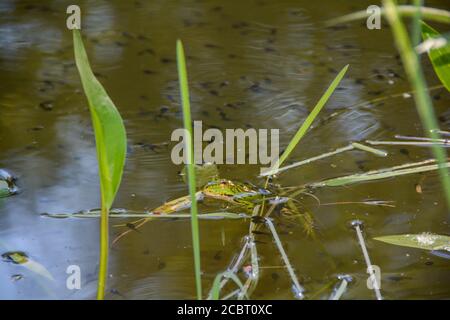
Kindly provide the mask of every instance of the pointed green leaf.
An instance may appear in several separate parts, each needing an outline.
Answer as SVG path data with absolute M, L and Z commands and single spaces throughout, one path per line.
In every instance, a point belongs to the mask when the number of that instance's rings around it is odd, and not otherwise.
M 435 71 L 440 80 L 449 92 L 450 90 L 450 44 L 448 40 L 446 45 L 442 47 L 429 50 L 429 57 L 431 61 Z M 422 22 L 422 36 L 423 40 L 426 40 L 439 37 L 441 35 L 437 31 L 428 25 L 424 22 Z
M 407 247 L 416 248 L 427 250 L 443 250 L 450 251 L 450 238 L 449 236 L 434 234 L 425 232 L 420 234 L 414 234 L 394 235 L 378 237 L 374 238 L 376 240 L 395 245 Z
M 309 114 L 300 127 L 290 142 L 281 156 L 271 168 L 262 175 L 271 175 L 276 174 L 278 169 L 289 156 L 303 137 L 307 132 L 314 121 L 318 115 L 338 86 L 345 75 L 350 65 L 346 65 L 338 74 L 332 82 Z
M 89 104 L 95 135 L 99 168 L 100 181 L 103 205 L 109 209 L 113 202 L 121 181 L 126 153 L 126 135 L 124 125 L 121 116 L 110 98 L 103 87 L 94 75 L 90 67 L 87 55 L 82 40 L 79 30 L 74 30 L 73 34 L 76 64 L 80 74 L 82 84 Z

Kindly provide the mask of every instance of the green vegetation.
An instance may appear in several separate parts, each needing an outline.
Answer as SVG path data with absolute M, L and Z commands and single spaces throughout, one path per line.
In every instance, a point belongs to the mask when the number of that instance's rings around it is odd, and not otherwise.
M 450 251 L 450 237 L 448 236 L 429 233 L 422 233 L 420 234 L 414 234 L 394 235 L 384 236 L 373 238 L 376 240 L 390 244 L 407 247 L 416 248 L 427 250 L 441 250 Z
M 90 111 L 95 134 L 99 172 L 101 195 L 100 249 L 100 255 L 97 299 L 104 299 L 107 274 L 109 242 L 108 244 L 109 211 L 114 200 L 121 181 L 126 154 L 126 135 L 124 125 L 121 116 L 103 87 L 94 75 L 90 67 L 87 55 L 82 40 L 79 30 L 73 30 L 73 36 L 76 64 L 79 71 L 84 91 L 88 101 Z
M 428 138 L 409 137 L 412 141 L 365 141 L 369 144 L 431 146 L 435 159 L 400 165 L 393 167 L 344 176 L 292 187 L 271 186 L 274 190 L 269 190 L 269 177 L 263 188 L 252 188 L 247 185 L 220 178 L 216 166 L 204 167 L 194 165 L 193 135 L 187 70 L 183 44 L 179 39 L 176 44 L 177 66 L 185 132 L 186 156 L 187 163 L 182 175 L 189 187 L 189 195 L 169 201 L 150 212 L 137 212 L 111 209 L 121 181 L 126 153 L 126 135 L 124 125 L 119 113 L 103 87 L 92 72 L 80 33 L 75 29 L 73 36 L 76 63 L 89 105 L 96 142 L 101 194 L 101 209 L 64 215 L 46 214 L 46 216 L 61 218 L 72 217 L 91 218 L 100 217 L 100 256 L 97 299 L 104 299 L 107 273 L 109 244 L 108 235 L 109 218 L 141 218 L 135 222 L 119 226 L 129 228 L 114 240 L 113 244 L 122 237 L 153 219 L 190 218 L 195 272 L 196 295 L 198 300 L 203 299 L 202 288 L 199 219 L 250 219 L 248 234 L 236 261 L 223 272 L 215 276 L 208 299 L 249 298 L 257 285 L 260 275 L 260 269 L 257 245 L 254 235 L 265 227 L 274 243 L 283 263 L 283 268 L 288 274 L 296 298 L 303 298 L 305 291 L 298 278 L 270 216 L 277 206 L 281 204 L 280 215 L 289 215 L 303 224 L 306 234 L 316 241 L 314 230 L 314 220 L 310 214 L 300 209 L 295 197 L 304 194 L 317 198 L 305 191 L 313 188 L 347 186 L 351 184 L 438 170 L 447 199 L 447 203 L 450 209 L 450 179 L 447 172 L 450 166 L 444 148 L 448 141 L 440 138 L 440 132 L 416 49 L 421 37 L 426 41 L 441 38 L 440 34 L 425 23 L 420 23 L 420 19 L 450 23 L 450 15 L 447 11 L 421 7 L 421 1 L 415 1 L 416 6 L 396 6 L 393 0 L 384 0 L 383 14 L 389 22 L 408 78 L 412 86 L 417 108 Z M 350 65 L 346 65 L 336 76 L 299 128 L 274 166 L 262 175 L 273 177 L 284 171 L 352 150 L 364 151 L 382 157 L 388 156 L 387 152 L 356 142 L 326 153 L 282 167 L 297 146 L 306 134 L 346 74 Z M 430 234 L 415 235 L 401 235 L 378 237 L 373 239 L 392 244 L 429 250 L 449 250 L 449 237 Z M 450 66 L 448 60 L 450 46 L 429 49 L 429 56 L 437 75 L 446 88 L 450 87 Z M 210 212 L 199 215 L 197 203 L 205 198 L 223 201 L 242 210 L 246 213 L 224 212 Z M 350 282 L 343 278 L 329 299 L 339 300 L 347 289 Z M 335 20 L 331 23 L 347 22 L 366 17 L 366 13 L 359 12 Z M 400 14 L 413 18 L 413 31 L 411 37 L 400 18 Z M 368 200 L 357 202 L 341 202 L 369 205 L 381 205 L 390 206 L 389 201 Z M 230 279 L 238 287 L 224 296 L 219 296 Z M 0 181 L 0 197 L 6 195 L 8 183 Z M 239 270 L 243 270 L 247 277 L 245 283 L 240 279 Z M 177 212 L 190 209 L 190 215 Z M 205 186 L 198 190 L 196 185 Z
M 188 176 L 189 192 L 191 200 L 191 221 L 195 274 L 195 278 L 197 294 L 197 299 L 202 300 L 201 268 L 200 245 L 197 204 L 196 191 L 196 183 L 195 168 L 193 146 L 193 142 L 192 125 L 190 109 L 190 101 L 185 57 L 182 42 L 178 39 L 176 49 L 179 81 L 183 113 L 184 127 L 188 135 L 185 140 L 186 144 L 187 174 Z
M 418 112 L 425 130 L 426 135 L 433 139 L 440 139 L 440 135 L 437 132 L 439 129 L 437 120 L 434 111 L 431 99 L 427 91 L 427 87 L 424 75 L 416 52 L 412 46 L 411 41 L 408 35 L 407 30 L 399 16 L 398 9 L 393 0 L 384 0 L 383 3 L 385 10 L 386 17 L 390 24 L 394 35 L 394 39 L 398 49 L 408 78 L 414 90 L 416 105 Z M 447 156 L 446 151 L 443 147 L 436 145 L 432 145 L 432 151 L 440 166 L 439 171 L 447 203 L 447 207 L 450 208 L 450 177 L 448 174 L 448 170 L 445 165 Z M 417 15 L 415 15 L 415 23 L 419 23 Z
M 323 95 L 300 127 L 290 142 L 281 156 L 277 161 L 273 168 L 271 168 L 269 172 L 265 172 L 264 175 L 272 175 L 277 173 L 277 170 L 289 156 L 306 133 L 318 115 L 345 75 L 349 66 L 350 65 L 346 65 L 338 74 L 327 89 Z
M 447 42 L 447 43 L 441 47 L 429 50 L 428 54 L 433 66 L 436 73 L 442 83 L 450 93 L 450 45 L 447 40 L 443 40 Z M 443 39 L 441 35 L 434 29 L 430 26 L 424 22 L 422 22 L 422 37 L 424 41 L 431 40 Z
M 426 20 L 450 24 L 450 12 L 445 10 L 435 8 L 423 7 L 423 5 L 420 9 L 420 14 L 422 18 Z M 326 25 L 333 25 L 355 21 L 364 19 L 368 18 L 370 14 L 365 10 L 363 10 L 333 19 L 328 21 Z M 415 17 L 417 13 L 417 8 L 413 5 L 398 5 L 397 9 L 399 13 L 402 17 Z M 386 9 L 381 7 L 381 14 L 385 16 L 386 14 Z

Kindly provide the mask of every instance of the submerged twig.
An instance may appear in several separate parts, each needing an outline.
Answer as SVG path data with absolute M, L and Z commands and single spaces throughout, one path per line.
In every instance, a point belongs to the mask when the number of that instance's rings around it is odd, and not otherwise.
M 364 182 L 382 179 L 409 174 L 420 173 L 429 171 L 433 171 L 439 169 L 440 165 L 436 164 L 430 165 L 425 165 L 425 164 L 437 162 L 433 159 L 429 159 L 424 161 L 414 163 L 410 163 L 394 167 L 375 170 L 360 174 L 356 174 L 325 180 L 325 181 L 308 184 L 307 187 L 315 188 L 320 187 L 324 187 L 328 186 L 331 187 L 342 186 L 360 182 Z M 446 162 L 442 167 L 446 168 L 450 167 L 450 162 Z M 303 188 L 306 186 L 302 186 L 298 188 Z
M 287 166 L 283 167 L 263 173 L 259 176 L 268 176 L 278 174 L 287 170 L 304 165 L 336 155 L 347 151 L 351 151 L 357 149 L 363 151 L 372 153 L 379 156 L 387 156 L 387 152 L 383 150 L 380 150 L 366 146 L 360 143 L 354 142 L 347 146 L 339 148 L 333 151 L 329 152 L 300 161 Z
M 140 212 L 133 213 L 116 213 L 110 212 L 109 218 L 134 218 L 157 219 L 170 219 L 191 218 L 190 214 L 162 214 L 146 213 L 145 212 L 139 213 Z M 215 213 L 209 213 L 201 214 L 197 217 L 200 219 L 249 219 L 252 217 L 244 213 L 219 212 Z M 40 215 L 44 217 L 55 218 L 98 218 L 102 215 L 99 213 L 89 213 L 89 214 L 80 212 L 82 213 L 64 214 L 54 214 L 44 213 Z M 116 225 L 113 227 L 121 227 L 127 225 Z
M 450 132 L 449 131 L 445 131 L 436 129 L 437 130 L 433 130 L 431 131 L 439 134 L 442 136 L 450 136 Z
M 371 281 L 373 290 L 374 290 L 377 300 L 381 300 L 384 298 L 382 298 L 379 285 L 375 275 L 375 271 L 369 257 L 368 253 L 362 233 L 361 229 L 362 223 L 362 221 L 356 220 L 352 222 L 352 226 L 356 231 L 358 241 L 361 247 L 367 268 L 367 272 L 370 274 L 369 278 Z
M 450 142 L 446 139 L 435 139 L 427 137 L 408 136 L 400 135 L 395 135 L 395 139 L 408 140 L 424 141 L 431 142 L 435 142 L 448 143 Z
M 247 236 L 244 239 L 244 243 L 241 250 L 234 263 L 231 264 L 232 266 L 228 268 L 227 273 L 237 274 L 239 268 L 242 264 L 246 257 L 248 250 L 249 252 L 249 246 L 250 238 L 251 237 Z M 219 291 L 223 289 L 228 282 L 230 278 L 228 277 L 223 277 L 220 283 L 219 287 Z M 209 293 L 208 298 L 208 299 L 212 299 L 213 291 L 213 287 Z
M 450 145 L 449 140 L 437 139 L 441 141 L 376 141 L 368 140 L 365 142 L 371 145 L 393 145 L 408 146 L 427 147 L 440 146 L 445 147 L 449 147 Z
M 294 270 L 282 245 L 280 240 L 272 221 L 268 218 L 264 218 L 267 226 L 271 232 L 277 247 L 290 276 L 293 284 L 293 288 L 296 298 L 300 299 L 304 299 L 304 288 L 300 284 Z
M 329 300 L 339 300 L 346 291 L 348 284 L 352 281 L 352 277 L 348 275 L 340 275 L 339 274 L 338 279 L 341 280 L 334 288 L 332 293 L 329 298 Z
M 386 151 L 377 149 L 361 144 L 362 143 L 353 142 L 351 145 L 356 149 L 367 152 L 372 153 L 378 156 L 385 157 L 389 154 Z
M 395 201 L 372 200 L 368 200 L 364 201 L 348 201 L 338 202 L 326 203 L 320 204 L 323 206 L 338 205 L 357 204 L 368 205 L 377 206 L 394 207 L 396 206 L 392 203 L 395 203 Z
M 251 270 L 247 274 L 248 277 L 241 291 L 238 295 L 238 300 L 242 300 L 244 297 L 248 297 L 252 293 L 256 286 L 259 279 L 259 265 L 257 252 L 256 243 L 254 240 L 254 235 L 249 236 L 250 240 L 248 246 L 250 247 L 251 263 Z

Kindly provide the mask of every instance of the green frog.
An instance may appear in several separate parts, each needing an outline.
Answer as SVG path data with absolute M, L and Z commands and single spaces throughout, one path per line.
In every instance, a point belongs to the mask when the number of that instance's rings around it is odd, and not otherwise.
M 259 189 L 246 183 L 236 182 L 224 179 L 219 180 L 208 183 L 201 191 L 204 197 L 214 199 L 225 201 L 237 205 L 246 209 L 251 212 L 256 204 L 260 203 L 264 197 L 270 195 L 270 191 L 263 189 Z
M 201 190 L 196 193 L 196 197 L 197 201 L 201 201 L 205 199 L 213 199 L 230 203 L 238 206 L 248 212 L 252 212 L 255 206 L 263 201 L 264 197 L 272 194 L 267 190 L 258 188 L 249 184 L 239 182 L 235 182 L 225 179 L 219 179 L 206 184 Z M 191 199 L 189 195 L 167 202 L 151 211 L 152 214 L 169 214 L 189 209 L 191 205 Z M 120 234 L 113 242 L 113 245 L 121 238 L 133 230 L 135 231 L 151 219 L 151 217 L 137 220 L 137 221 L 123 225 L 117 225 L 117 227 L 125 226 L 129 229 Z

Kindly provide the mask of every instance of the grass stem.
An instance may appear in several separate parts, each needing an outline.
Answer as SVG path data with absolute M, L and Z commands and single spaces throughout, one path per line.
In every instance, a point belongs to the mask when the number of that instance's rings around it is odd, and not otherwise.
M 426 133 L 431 139 L 440 139 L 440 135 L 436 132 L 438 125 L 435 115 L 431 99 L 426 90 L 427 86 L 425 80 L 419 61 L 418 56 L 411 44 L 406 28 L 400 19 L 398 9 L 393 0 L 383 0 L 383 5 L 385 9 L 386 17 L 393 31 L 394 39 L 401 57 L 407 76 L 415 92 L 414 95 L 418 112 Z M 437 160 L 439 164 L 439 172 L 448 208 L 450 208 L 450 178 L 448 174 L 448 170 L 445 165 L 446 157 L 446 153 L 445 149 L 437 145 L 432 145 L 432 151 L 434 156 Z M 413 7 L 415 17 L 418 8 Z
M 189 187 L 189 192 L 191 200 L 191 224 L 193 248 L 194 260 L 195 278 L 197 297 L 198 301 L 202 299 L 201 268 L 200 245 L 199 227 L 196 191 L 196 183 L 194 157 L 193 144 L 192 124 L 190 108 L 190 102 L 186 64 L 183 46 L 182 42 L 178 39 L 176 48 L 177 52 L 177 61 L 181 99 L 182 103 L 184 127 L 187 134 L 185 138 L 186 148 L 187 168 Z

